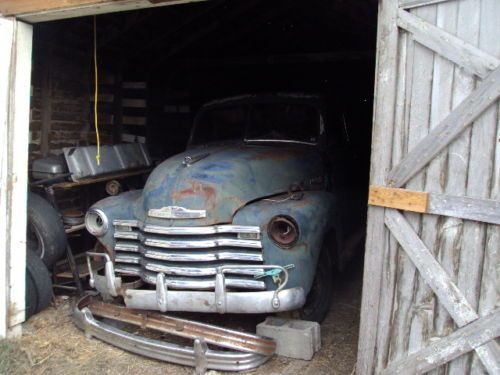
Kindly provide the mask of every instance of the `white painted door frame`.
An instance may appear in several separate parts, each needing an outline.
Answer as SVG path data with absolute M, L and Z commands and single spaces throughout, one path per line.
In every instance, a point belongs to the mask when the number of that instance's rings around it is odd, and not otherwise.
M 20 324 L 25 320 L 25 288 L 26 232 L 27 176 L 29 132 L 30 92 L 32 43 L 32 26 L 11 18 L 0 17 L 0 208 L 0 338 L 21 334 Z

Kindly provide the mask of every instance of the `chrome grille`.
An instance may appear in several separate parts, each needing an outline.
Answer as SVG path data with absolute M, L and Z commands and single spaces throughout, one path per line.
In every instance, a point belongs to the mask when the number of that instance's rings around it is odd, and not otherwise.
M 145 225 L 135 220 L 115 220 L 113 224 L 115 228 L 114 236 L 116 240 L 115 251 L 115 270 L 119 273 L 126 275 L 138 275 L 147 283 L 155 285 L 156 281 L 156 275 L 160 272 L 164 273 L 168 288 L 192 290 L 214 290 L 217 267 L 225 265 L 256 265 L 263 264 L 262 245 L 260 238 L 260 228 L 254 226 L 220 225 L 204 227 L 168 227 Z M 255 280 L 253 276 L 264 271 L 260 268 L 252 269 L 240 269 L 236 268 L 230 270 L 225 277 L 227 287 L 231 289 L 252 290 L 266 290 L 265 283 L 261 280 Z

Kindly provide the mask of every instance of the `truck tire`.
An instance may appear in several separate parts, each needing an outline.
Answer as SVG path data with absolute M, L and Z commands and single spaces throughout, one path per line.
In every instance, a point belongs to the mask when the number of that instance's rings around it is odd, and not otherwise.
M 324 246 L 321 252 L 318 262 L 312 286 L 307 296 L 304 306 L 299 309 L 287 312 L 279 313 L 278 316 L 285 318 L 299 319 L 321 323 L 325 318 L 329 311 L 332 302 L 333 286 L 333 263 L 331 259 L 330 249 Z
M 51 267 L 57 260 L 61 258 L 65 251 L 67 238 L 61 218 L 55 208 L 47 201 L 41 197 L 32 193 L 28 193 L 27 218 L 27 239 L 28 247 L 36 254 L 40 257 L 47 267 Z
M 49 272 L 48 272 L 47 268 L 41 259 L 32 251 L 28 248 L 26 252 L 26 290 L 25 294 L 26 306 L 26 319 L 41 311 L 50 305 L 52 298 L 52 284 Z
M 325 318 L 329 311 L 332 302 L 333 286 L 333 279 L 332 275 L 333 267 L 329 255 L 328 249 L 323 249 L 321 252 L 312 286 L 306 299 L 306 303 L 302 308 L 298 310 L 298 317 L 303 320 L 314 321 L 321 323 Z
M 25 298 L 25 314 L 26 320 L 33 316 L 36 312 L 38 301 L 38 297 L 36 288 L 36 284 L 31 274 L 28 270 L 28 265 L 26 268 L 26 275 Z

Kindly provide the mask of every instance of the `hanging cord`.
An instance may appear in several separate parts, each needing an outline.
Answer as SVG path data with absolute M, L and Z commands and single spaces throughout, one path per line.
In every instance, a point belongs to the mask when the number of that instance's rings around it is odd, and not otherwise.
M 96 159 L 97 165 L 100 165 L 100 138 L 98 122 L 98 75 L 97 52 L 97 48 L 96 25 L 96 17 L 94 14 L 93 22 L 94 36 L 93 34 L 94 43 L 94 47 L 93 51 L 94 55 L 94 73 L 95 79 L 94 102 L 94 120 L 96 136 L 97 148 Z

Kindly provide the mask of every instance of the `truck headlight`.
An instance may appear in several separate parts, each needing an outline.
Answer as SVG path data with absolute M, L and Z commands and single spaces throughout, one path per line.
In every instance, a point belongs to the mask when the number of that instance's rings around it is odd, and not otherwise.
M 107 217 L 103 211 L 95 208 L 91 208 L 86 214 L 85 219 L 85 224 L 88 232 L 97 237 L 104 235 L 107 231 L 109 226 L 109 222 Z
M 268 233 L 270 238 L 279 246 L 284 248 L 288 248 L 292 246 L 297 242 L 299 235 L 299 229 L 297 224 L 294 219 L 288 216 L 283 216 L 279 215 L 272 218 L 268 225 Z

